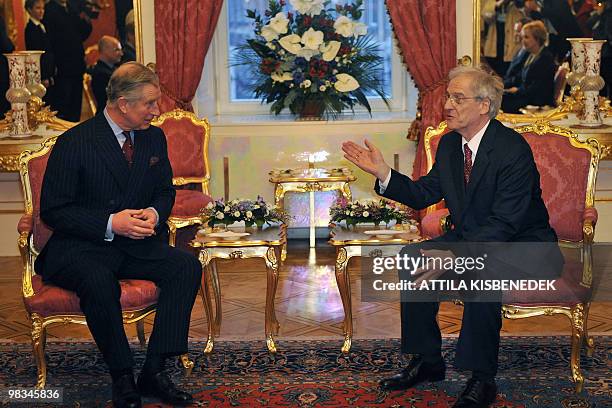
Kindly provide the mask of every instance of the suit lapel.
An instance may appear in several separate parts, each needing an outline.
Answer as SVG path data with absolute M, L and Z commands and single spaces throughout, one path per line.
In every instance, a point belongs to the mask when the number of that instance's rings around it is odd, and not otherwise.
M 464 208 L 468 207 L 473 197 L 479 182 L 489 165 L 489 153 L 492 149 L 495 136 L 495 121 L 492 120 L 484 134 L 477 151 L 476 158 L 473 166 L 468 184 L 466 187 L 466 198 Z
M 118 142 L 104 115 L 101 113 L 95 116 L 95 138 L 98 149 L 103 161 L 109 170 L 123 190 L 126 188 L 129 175 L 129 167 Z
M 461 148 L 461 136 L 457 133 L 452 145 L 452 151 L 450 157 L 451 172 L 452 176 L 453 185 L 455 189 L 459 203 L 463 206 L 464 194 L 463 169 L 463 156 Z
M 131 187 L 126 197 L 126 203 L 132 203 L 135 197 L 138 193 L 138 189 L 133 187 L 140 185 L 149 166 L 149 159 L 151 155 L 151 140 L 147 136 L 145 131 L 133 131 L 134 143 L 134 156 L 132 165 L 129 172 L 129 180 L 128 185 Z

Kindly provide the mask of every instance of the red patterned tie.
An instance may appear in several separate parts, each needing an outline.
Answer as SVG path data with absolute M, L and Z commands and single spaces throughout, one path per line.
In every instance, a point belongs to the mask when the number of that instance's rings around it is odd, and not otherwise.
M 134 147 L 130 134 L 130 132 L 123 132 L 123 134 L 126 138 L 126 139 L 122 147 L 122 150 L 125 157 L 129 165 L 131 166 L 133 161 Z
M 472 152 L 468 146 L 467 142 L 464 146 L 465 159 L 464 162 L 464 181 L 465 185 L 467 185 L 469 181 L 471 172 L 472 170 Z

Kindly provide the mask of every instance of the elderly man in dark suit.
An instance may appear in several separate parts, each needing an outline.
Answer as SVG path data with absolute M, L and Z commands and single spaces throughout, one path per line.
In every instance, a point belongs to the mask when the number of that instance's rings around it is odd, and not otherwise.
M 49 159 L 43 183 L 41 197 L 41 218 L 55 231 L 36 261 L 36 269 L 45 280 L 76 293 L 92 334 L 110 370 L 113 382 L 113 401 L 116 407 L 141 407 L 140 395 L 157 397 L 169 404 L 186 404 L 192 400 L 191 395 L 176 388 L 164 370 L 165 359 L 186 353 L 190 315 L 201 278 L 201 267 L 196 257 L 169 246 L 162 233 L 174 202 L 175 192 L 172 186 L 172 174 L 163 130 L 149 125 L 154 117 L 159 114 L 158 101 L 161 95 L 157 75 L 143 65 L 131 61 L 117 69 L 110 80 L 108 88 L 108 105 L 94 117 L 76 126 L 59 137 Z M 148 345 L 147 356 L 136 386 L 132 372 L 133 360 L 123 327 L 120 300 L 119 279 L 141 279 L 153 281 L 160 289 L 154 328 Z
M 105 35 L 98 42 L 99 58 L 96 64 L 91 71 L 93 92 L 96 100 L 96 105 L 98 109 L 103 109 L 107 101 L 106 88 L 112 74 L 120 62 L 123 55 L 122 46 L 118 39 Z
M 548 221 L 548 214 L 541 197 L 538 172 L 529 145 L 520 135 L 494 119 L 500 106 L 503 87 L 501 80 L 477 68 L 458 67 L 450 72 L 445 111 L 448 127 L 453 131 L 440 139 L 433 168 L 428 174 L 415 181 L 393 170 L 386 164 L 380 151 L 367 140 L 365 147 L 347 141 L 342 146 L 346 158 L 377 178 L 375 188 L 379 194 L 418 209 L 423 209 L 444 199 L 454 227 L 447 233 L 434 240 L 404 248 L 402 252 L 414 257 L 421 256 L 448 259 L 457 255 L 447 249 L 461 248 L 478 253 L 479 243 L 542 242 L 550 243 L 545 264 L 551 275 L 558 274 L 563 260 L 556 243 L 557 238 Z M 466 301 L 455 363 L 458 367 L 472 371 L 472 376 L 454 407 L 486 407 L 496 399 L 495 380 L 501 323 L 501 303 L 498 296 L 484 302 Z M 436 301 L 410 301 L 411 294 L 402 293 L 401 315 L 402 327 L 402 353 L 413 354 L 408 366 L 398 374 L 381 381 L 381 388 L 388 390 L 410 388 L 424 381 L 439 381 L 445 378 L 445 364 L 441 354 L 441 333 L 435 318 L 440 304 Z M 417 280 L 431 279 L 462 272 L 443 270 L 433 262 L 431 267 L 424 266 L 411 272 Z M 499 272 L 492 266 L 485 269 L 484 274 Z

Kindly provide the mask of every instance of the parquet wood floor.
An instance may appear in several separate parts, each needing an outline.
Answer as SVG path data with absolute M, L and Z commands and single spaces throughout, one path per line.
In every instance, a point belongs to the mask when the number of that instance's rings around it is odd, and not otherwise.
M 281 327 L 278 339 L 281 343 L 283 338 L 321 338 L 338 339 L 339 345 L 342 337 L 343 310 L 334 275 L 335 251 L 323 241 L 318 242 L 316 250 L 311 252 L 304 241 L 290 241 L 287 261 L 282 265 L 276 298 L 276 311 Z M 220 339 L 263 339 L 265 295 L 265 266 L 263 260 L 236 260 L 221 262 L 219 268 L 222 291 L 223 318 Z M 0 257 L 0 339 L 29 342 L 30 325 L 25 313 L 21 297 L 21 260 L 17 257 Z M 360 301 L 358 268 L 352 263 L 351 278 L 355 338 L 377 338 L 400 337 L 399 305 L 390 303 L 368 303 Z M 524 319 L 516 321 L 504 320 L 503 335 L 538 334 L 551 334 L 568 335 L 570 331 L 569 321 L 563 316 Z M 589 318 L 589 328 L 592 333 L 612 333 L 612 303 L 595 302 L 592 306 Z M 462 307 L 445 302 L 441 307 L 439 315 L 440 326 L 444 334 L 457 334 L 461 326 Z M 190 333 L 193 338 L 204 338 L 207 333 L 206 320 L 201 301 L 198 297 L 193 310 Z M 48 337 L 90 338 L 87 328 L 74 325 L 61 325 L 50 328 Z M 129 337 L 135 336 L 135 330 L 131 326 L 127 330 Z M 146 321 L 146 331 L 150 332 L 152 320 Z

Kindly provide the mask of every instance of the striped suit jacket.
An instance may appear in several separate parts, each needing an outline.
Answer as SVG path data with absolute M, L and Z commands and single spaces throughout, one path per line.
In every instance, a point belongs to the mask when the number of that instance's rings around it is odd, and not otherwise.
M 62 268 L 83 257 L 100 262 L 122 254 L 142 259 L 162 259 L 167 255 L 168 243 L 158 235 L 166 228 L 165 224 L 174 203 L 175 191 L 172 185 L 172 170 L 169 162 L 165 135 L 161 129 L 152 126 L 145 130 L 134 130 L 134 150 L 133 165 L 129 167 L 118 142 L 101 110 L 95 117 L 80 124 L 61 135 L 58 139 L 51 153 L 43 182 L 40 207 L 42 219 L 54 232 L 36 260 L 36 272 L 47 278 Z M 125 209 L 140 209 L 154 206 L 159 215 L 158 234 L 143 240 L 135 240 L 116 235 L 112 242 L 104 241 L 109 215 Z

